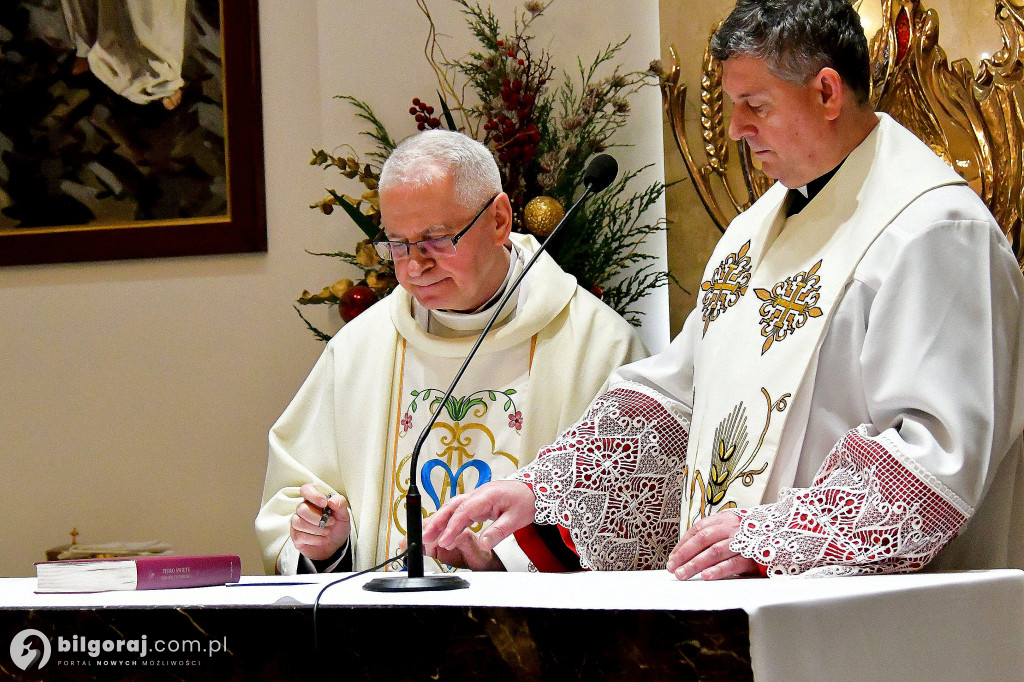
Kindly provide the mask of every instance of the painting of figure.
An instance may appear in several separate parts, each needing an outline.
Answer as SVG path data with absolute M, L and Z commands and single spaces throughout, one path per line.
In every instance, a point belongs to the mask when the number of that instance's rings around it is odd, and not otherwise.
M 89 71 L 116 93 L 138 104 L 146 104 L 159 99 L 169 111 L 175 109 L 182 100 L 182 77 L 187 3 L 183 0 L 125 0 L 121 2 L 102 2 L 98 0 L 60 0 L 70 40 L 75 50 L 75 59 L 71 74 L 76 75 Z
M 225 28 L 255 24 L 255 1 L 219 0 L 16 0 L 0 3 L 0 251 L 5 238 L 54 230 L 64 234 L 82 230 L 217 224 L 225 230 L 232 230 L 228 122 L 226 118 Z M 107 257 L 100 253 L 97 258 L 160 254 L 115 254 Z M 240 70 L 252 67 L 233 62 Z M 232 17 L 248 20 L 227 23 Z M 165 229 L 159 239 L 167 242 Z

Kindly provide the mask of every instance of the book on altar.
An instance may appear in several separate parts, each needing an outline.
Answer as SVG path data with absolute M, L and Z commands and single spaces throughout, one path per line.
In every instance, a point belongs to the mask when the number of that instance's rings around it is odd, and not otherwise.
M 158 555 L 152 556 L 65 560 L 36 563 L 37 581 L 36 592 L 62 593 L 179 588 L 218 585 L 239 581 L 241 573 L 240 557 L 233 555 L 209 555 L 195 556 Z

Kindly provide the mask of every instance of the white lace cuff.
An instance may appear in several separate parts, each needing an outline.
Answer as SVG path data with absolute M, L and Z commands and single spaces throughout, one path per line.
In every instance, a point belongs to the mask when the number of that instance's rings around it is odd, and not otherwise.
M 685 460 L 689 426 L 683 406 L 648 387 L 630 382 L 619 384 L 595 400 L 583 417 L 540 453 L 536 460 L 509 477 L 530 484 L 537 498 L 536 523 L 556 524 L 569 531 L 583 567 L 598 570 L 637 570 L 663 568 L 679 534 L 681 494 L 685 476 Z
M 954 537 L 973 511 L 947 488 L 928 484 L 934 477 L 921 475 L 877 439 L 870 439 L 863 428 L 849 431 L 826 458 L 810 488 L 784 490 L 776 503 L 736 510 L 743 520 L 729 548 L 767 567 L 769 575 L 801 574 L 809 576 L 907 572 L 923 568 Z

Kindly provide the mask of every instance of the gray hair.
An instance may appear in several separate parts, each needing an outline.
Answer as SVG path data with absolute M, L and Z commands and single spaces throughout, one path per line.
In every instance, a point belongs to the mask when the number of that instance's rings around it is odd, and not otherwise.
M 722 61 L 734 56 L 745 56 L 763 60 L 774 75 L 796 85 L 804 85 L 824 67 L 833 68 L 843 81 L 856 95 L 859 103 L 867 103 L 870 92 L 870 59 L 867 42 L 859 16 L 848 0 L 738 0 L 737 5 L 712 37 L 711 52 L 715 59 Z
M 394 149 L 382 167 L 377 189 L 381 194 L 400 185 L 425 186 L 452 176 L 456 201 L 462 208 L 475 209 L 492 196 L 502 191 L 501 178 L 497 165 L 491 152 L 486 146 L 476 140 L 458 132 L 438 129 L 421 132 L 407 138 Z

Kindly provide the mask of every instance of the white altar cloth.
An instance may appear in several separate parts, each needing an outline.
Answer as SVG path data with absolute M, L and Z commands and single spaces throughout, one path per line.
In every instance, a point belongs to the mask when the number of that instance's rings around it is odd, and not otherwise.
M 749 616 L 752 668 L 757 682 L 917 680 L 1024 680 L 1024 572 L 1016 570 L 832 578 L 785 578 L 679 582 L 666 571 L 559 574 L 500 573 L 464 573 L 471 587 L 459 591 L 384 594 L 360 589 L 371 576 L 361 576 L 331 587 L 323 595 L 320 606 L 459 606 L 629 610 L 699 610 L 743 609 Z M 282 606 L 313 603 L 320 589 L 338 576 L 244 577 L 242 583 L 308 582 L 303 585 L 217 587 L 85 594 L 34 594 L 35 578 L 0 579 L 0 609 L 192 606 Z

